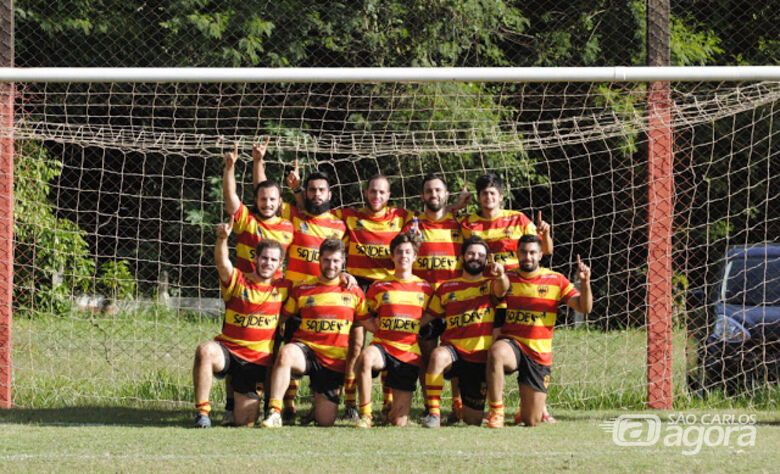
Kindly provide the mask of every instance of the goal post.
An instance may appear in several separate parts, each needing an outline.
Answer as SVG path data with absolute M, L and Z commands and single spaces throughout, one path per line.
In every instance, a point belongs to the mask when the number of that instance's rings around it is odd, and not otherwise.
M 421 177 L 428 171 L 443 172 L 454 189 L 485 171 L 497 171 L 508 181 L 507 206 L 528 212 L 542 210 L 553 225 L 556 250 L 548 265 L 574 279 L 571 263 L 579 252 L 592 261 L 597 315 L 587 321 L 605 334 L 589 347 L 587 330 L 560 332 L 568 351 L 552 370 L 565 380 L 551 397 L 565 406 L 601 406 L 613 395 L 619 404 L 636 404 L 611 393 L 625 387 L 621 374 L 635 381 L 633 368 L 610 368 L 598 352 L 612 351 L 617 359 L 645 358 L 644 403 L 652 408 L 670 408 L 681 371 L 672 371 L 674 329 L 681 324 L 680 292 L 688 288 L 675 261 L 691 250 L 707 269 L 719 262 L 720 247 L 773 239 L 777 220 L 750 209 L 778 203 L 770 185 L 777 182 L 775 140 L 780 84 L 779 66 L 727 67 L 218 69 L 180 68 L 0 68 L 3 99 L 0 197 L 13 209 L 13 152 L 56 157 L 67 176 L 49 178 L 58 201 L 51 218 L 64 221 L 56 231 L 84 242 L 87 258 L 70 247 L 67 255 L 53 255 L 44 270 L 33 261 L 46 252 L 36 221 L 25 224 L 35 242 L 16 242 L 27 247 L 13 262 L 14 223 L 0 212 L 1 303 L 8 297 L 9 323 L 0 327 L 0 354 L 10 354 L 10 313 L 14 307 L 14 263 L 25 275 L 23 293 L 33 311 L 59 314 L 53 302 L 38 303 L 41 279 L 62 282 L 46 290 L 70 300 L 96 292 L 99 284 L 130 296 L 136 308 L 142 299 L 165 297 L 202 299 L 215 296 L 210 249 L 214 221 L 225 218 L 218 187 L 222 153 L 238 141 L 244 157 L 238 178 L 245 192 L 251 179 L 247 156 L 250 143 L 271 135 L 269 174 L 278 179 L 297 156 L 306 172 L 325 166 L 335 176 L 334 201 L 351 206 L 362 201 L 361 186 L 371 171 L 391 176 L 396 205 L 418 206 Z M 161 341 L 156 334 L 188 324 L 182 317 L 140 323 L 137 331 L 97 304 L 84 316 L 69 316 L 61 323 L 97 331 L 88 357 L 107 360 L 106 370 L 116 372 L 127 363 L 144 376 L 144 387 L 124 394 L 96 397 L 182 401 L 186 380 L 139 361 L 127 349 L 114 347 L 120 341 Z M 194 347 L 154 348 L 154 356 L 178 364 Z M 740 180 L 747 180 L 747 204 L 728 194 Z M 680 174 L 685 200 L 676 191 L 675 173 Z M 683 233 L 691 248 L 674 250 Z M 608 331 L 628 328 L 622 341 Z M 598 389 L 599 377 L 610 377 L 611 384 Z M 647 339 L 635 338 L 634 330 L 645 331 Z M 637 339 L 645 343 L 644 353 L 637 352 Z M 31 143 L 49 143 L 43 152 Z M 689 145 L 677 141 L 691 134 Z M 577 360 L 587 354 L 590 366 Z M 33 346 L 30 335 L 21 346 Z M 36 358 L 27 353 L 29 368 Z M 701 192 L 721 194 L 702 198 Z

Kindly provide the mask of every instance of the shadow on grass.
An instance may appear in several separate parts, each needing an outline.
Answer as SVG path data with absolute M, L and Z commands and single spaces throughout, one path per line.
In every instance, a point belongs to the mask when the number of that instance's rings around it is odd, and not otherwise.
M 14 408 L 6 410 L 0 410 L 0 424 L 7 423 L 36 424 L 54 426 L 100 425 L 109 426 L 143 426 L 176 427 L 189 426 L 192 422 L 193 410 L 179 407 L 173 408 L 118 407 L 102 406 L 80 406 L 78 407 L 48 408 Z

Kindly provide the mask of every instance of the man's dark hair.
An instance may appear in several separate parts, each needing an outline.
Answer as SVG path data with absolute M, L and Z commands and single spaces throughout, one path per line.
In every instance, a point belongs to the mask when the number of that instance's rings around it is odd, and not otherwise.
M 256 251 L 256 258 L 260 256 L 263 251 L 267 249 L 278 249 L 280 253 L 280 258 L 283 259 L 285 254 L 285 250 L 283 246 L 278 241 L 270 239 L 264 238 L 257 244 Z
M 346 252 L 344 244 L 342 240 L 335 238 L 327 238 L 322 242 L 320 246 L 319 253 L 321 255 L 326 252 L 340 252 L 344 255 L 346 255 Z
M 502 179 L 495 173 L 490 172 L 482 175 L 477 179 L 475 184 L 476 188 L 477 196 L 483 190 L 490 187 L 495 187 L 503 196 L 504 190 L 504 184 Z
M 472 245 L 481 245 L 485 248 L 487 260 L 489 262 L 491 253 L 488 244 L 482 238 L 477 235 L 472 235 L 464 240 L 462 245 L 461 252 L 461 256 L 465 256 L 468 247 Z
M 304 190 L 308 188 L 309 182 L 315 180 L 326 180 L 329 188 L 331 185 L 330 176 L 325 172 L 321 171 L 318 171 L 311 174 L 305 179 L 304 186 Z
M 423 189 L 427 182 L 435 180 L 439 180 L 443 183 L 445 188 L 447 188 L 448 184 L 444 177 L 441 175 L 433 173 L 424 176 L 422 184 Z
M 411 243 L 415 251 L 415 253 L 419 253 L 419 248 L 421 243 L 421 239 L 418 232 L 405 232 L 404 233 L 400 233 L 395 236 L 390 243 L 390 252 L 392 256 L 396 248 L 400 245 L 406 243 Z
M 257 184 L 254 189 L 254 195 L 256 199 L 258 193 L 261 189 L 276 188 L 279 192 L 281 197 L 281 188 L 279 184 L 275 181 L 271 180 L 265 180 Z
M 542 246 L 542 241 L 537 235 L 529 234 L 523 234 L 518 241 L 518 249 L 521 244 L 526 243 L 536 243 L 540 248 L 541 250 Z

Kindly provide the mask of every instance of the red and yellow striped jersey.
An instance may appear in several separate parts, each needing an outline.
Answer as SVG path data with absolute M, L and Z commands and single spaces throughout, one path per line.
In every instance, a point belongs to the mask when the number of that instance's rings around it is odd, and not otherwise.
M 327 368 L 339 372 L 345 372 L 346 360 L 350 330 L 354 320 L 365 317 L 367 312 L 365 296 L 358 286 L 348 291 L 339 281 L 332 284 L 323 282 L 317 277 L 311 277 L 306 280 L 295 284 L 282 311 L 283 316 L 290 317 L 299 314 L 302 320 L 299 328 L 293 335 L 293 342 L 300 342 L 311 348 L 320 363 Z
M 279 320 L 279 315 L 283 303 L 288 296 L 291 286 L 291 281 L 278 279 L 266 284 L 254 281 L 235 267 L 227 283 L 221 280 L 220 284 L 226 308 L 222 331 L 215 339 L 221 342 L 231 353 L 251 363 L 267 366 L 271 364 L 274 338 Z
M 566 303 L 571 298 L 579 295 L 579 291 L 561 274 L 545 268 L 541 268 L 531 274 L 526 274 L 516 271 L 507 272 L 511 285 L 505 299 L 507 307 L 506 318 L 499 338 L 511 338 L 517 341 L 524 352 L 535 361 L 542 365 L 552 366 L 552 338 L 559 303 Z
M 463 239 L 460 222 L 449 212 L 440 220 L 432 220 L 424 213 L 417 213 L 418 226 L 422 239 L 417 258 L 413 267 L 414 274 L 434 285 L 458 277 L 461 272 L 462 261 L 460 257 Z M 411 221 L 402 230 L 407 231 L 413 226 Z
M 367 208 L 359 208 L 344 207 L 333 212 L 343 219 L 347 228 L 348 240 L 348 248 L 347 271 L 354 276 L 374 280 L 386 279 L 393 271 L 394 267 L 390 253 L 389 246 L 391 241 L 403 228 L 406 223 L 411 220 L 412 213 L 403 208 L 386 207 L 382 216 L 373 216 Z
M 233 217 L 234 223 L 234 231 L 236 235 L 236 250 L 237 256 L 236 267 L 246 274 L 253 273 L 255 269 L 256 248 L 259 242 L 264 238 L 272 239 L 278 242 L 287 250 L 293 239 L 293 224 L 288 220 L 277 216 L 267 219 L 257 219 L 242 202 Z M 284 273 L 281 264 L 273 278 L 282 278 Z
M 288 251 L 288 263 L 286 273 L 286 278 L 294 282 L 303 281 L 310 277 L 320 277 L 319 260 L 319 248 L 322 242 L 327 238 L 345 239 L 346 227 L 343 221 L 333 212 L 327 212 L 318 216 L 314 216 L 305 211 L 285 203 L 282 206 L 282 217 L 291 220 L 294 230 L 293 239 Z
M 441 283 L 436 289 L 429 305 L 428 311 L 433 316 L 445 319 L 446 328 L 441 337 L 441 343 L 452 346 L 464 360 L 477 363 L 486 363 L 488 350 L 493 342 L 492 334 L 494 327 L 495 309 L 492 294 L 493 278 L 483 277 L 472 280 L 461 277 Z
M 521 212 L 512 210 L 502 209 L 498 217 L 494 219 L 486 219 L 477 214 L 472 214 L 462 221 L 463 237 L 467 238 L 473 235 L 477 235 L 487 242 L 489 247 L 497 262 L 502 264 L 507 270 L 517 268 L 519 264 L 516 251 L 518 240 L 525 234 L 537 235 L 536 225 Z
M 418 336 L 423 313 L 427 307 L 433 292 L 432 286 L 427 282 L 415 276 L 407 280 L 401 280 L 391 275 L 385 280 L 376 281 L 369 287 L 366 297 L 369 310 L 377 315 L 377 331 L 374 335 L 372 343 L 381 345 L 389 354 L 403 362 L 419 366 L 423 363 L 418 343 Z M 369 314 L 360 319 L 367 319 Z

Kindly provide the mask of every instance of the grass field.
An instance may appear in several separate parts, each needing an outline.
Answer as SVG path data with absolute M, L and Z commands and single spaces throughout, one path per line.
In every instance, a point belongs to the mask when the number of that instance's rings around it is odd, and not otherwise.
M 109 316 L 77 315 L 14 321 L 14 409 L 0 412 L 0 472 L 49 471 L 223 471 L 233 469 L 285 472 L 308 470 L 327 471 L 484 471 L 530 469 L 534 471 L 572 470 L 709 472 L 730 470 L 775 471 L 780 464 L 780 418 L 776 386 L 752 398 L 722 398 L 698 399 L 685 392 L 684 335 L 679 331 L 674 335 L 675 413 L 660 413 L 666 430 L 679 412 L 694 417 L 724 413 L 755 417 L 756 438 L 753 445 L 703 446 L 695 456 L 682 454 L 691 447 L 666 445 L 661 441 L 646 447 L 620 447 L 600 425 L 620 415 L 649 414 L 645 409 L 644 332 L 633 330 L 609 332 L 564 329 L 556 331 L 550 405 L 560 423 L 531 429 L 512 426 L 499 430 L 459 426 L 427 431 L 414 425 L 406 428 L 375 428 L 365 433 L 344 425 L 330 429 L 289 427 L 274 431 L 235 428 L 189 429 L 192 419 L 191 358 L 198 342 L 212 338 L 219 330 L 219 322 L 190 315 L 153 311 Z M 516 385 L 509 382 L 505 400 L 510 420 L 517 407 Z M 221 417 L 223 394 L 221 383 L 212 392 L 215 422 Z M 304 383 L 300 392 L 300 409 L 305 411 L 308 389 Z M 412 418 L 420 414 L 421 404 L 418 398 Z
M 698 454 L 686 455 L 693 448 L 682 446 L 666 446 L 661 442 L 648 447 L 621 447 L 598 425 L 625 412 L 592 410 L 582 411 L 558 410 L 558 424 L 541 426 L 533 429 L 509 426 L 501 430 L 461 426 L 427 430 L 414 426 L 403 428 L 374 428 L 364 431 L 345 426 L 329 428 L 287 427 L 277 430 L 222 428 L 196 430 L 183 427 L 191 415 L 189 410 L 142 408 L 17 409 L 0 412 L 0 472 L 63 471 L 117 472 L 136 471 L 177 472 L 206 471 L 321 472 L 516 471 L 545 472 L 562 470 L 610 472 L 618 471 L 691 472 L 775 472 L 780 462 L 780 419 L 776 412 L 727 411 L 757 415 L 755 446 L 703 446 Z M 696 416 L 710 412 L 690 411 Z M 659 414 L 666 420 L 669 414 Z

